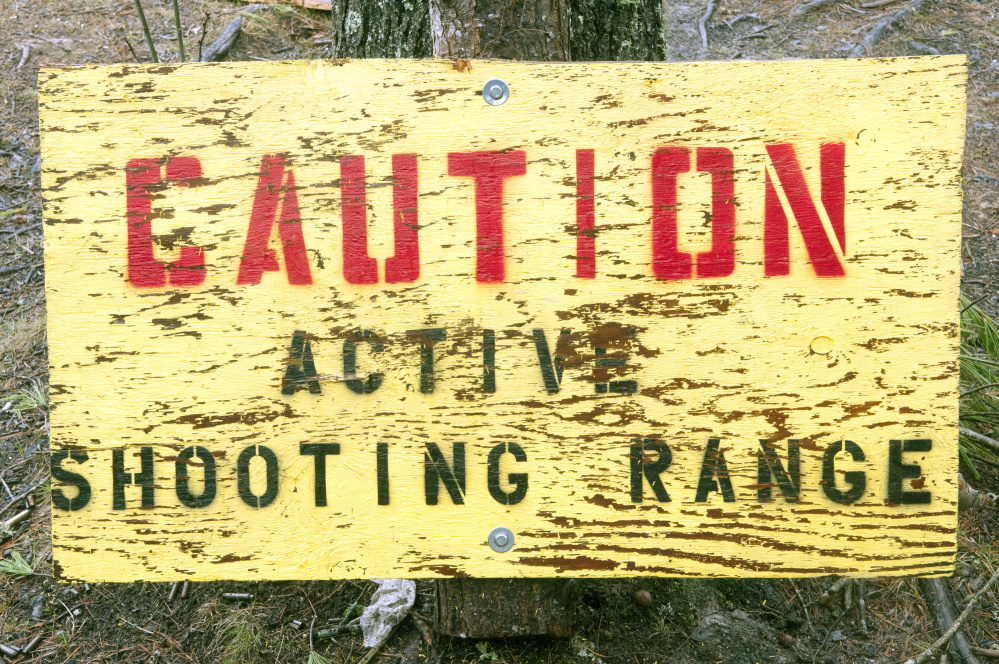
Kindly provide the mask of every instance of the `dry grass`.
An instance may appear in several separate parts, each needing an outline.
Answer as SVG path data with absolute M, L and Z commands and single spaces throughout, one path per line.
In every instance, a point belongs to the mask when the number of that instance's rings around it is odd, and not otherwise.
M 16 356 L 27 355 L 45 347 L 45 334 L 46 330 L 45 317 L 39 316 L 23 315 L 12 320 L 0 323 L 0 360 L 11 361 Z

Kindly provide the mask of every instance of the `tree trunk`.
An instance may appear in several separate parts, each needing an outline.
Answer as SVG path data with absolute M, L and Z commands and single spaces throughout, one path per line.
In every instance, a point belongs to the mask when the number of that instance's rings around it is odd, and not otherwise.
M 334 58 L 426 58 L 432 55 L 428 5 L 418 0 L 332 0 L 332 52 Z
M 437 629 L 443 633 L 464 638 L 494 638 L 504 636 L 545 635 L 563 637 L 571 635 L 574 627 L 577 583 L 573 580 L 554 579 L 449 579 L 437 581 Z
M 333 54 L 335 58 L 434 57 L 452 59 L 493 58 L 542 61 L 589 60 L 663 60 L 665 55 L 661 0 L 428 0 L 369 0 L 333 0 Z M 471 638 L 490 638 L 531 635 L 568 636 L 573 630 L 576 582 L 564 579 L 534 580 L 501 579 L 450 579 L 437 581 L 437 630 L 449 635 Z

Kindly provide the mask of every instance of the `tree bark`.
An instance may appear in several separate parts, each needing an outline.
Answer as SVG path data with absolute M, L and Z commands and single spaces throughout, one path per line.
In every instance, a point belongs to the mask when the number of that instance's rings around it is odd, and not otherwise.
M 334 0 L 332 4 L 332 52 L 334 58 L 426 58 L 432 55 L 429 10 L 426 1 L 414 0 Z
M 577 583 L 572 580 L 554 579 L 450 579 L 437 582 L 437 629 L 445 634 L 465 638 L 489 638 L 530 635 L 570 636 L 574 628 Z
M 662 60 L 665 56 L 661 0 L 428 0 L 333 0 L 333 55 L 337 58 L 409 57 L 435 57 L 451 59 L 491 58 L 544 61 L 587 60 Z M 571 580 L 449 579 L 437 581 L 437 630 L 449 635 L 471 638 L 490 638 L 531 635 L 568 636 L 573 632 L 576 583 Z

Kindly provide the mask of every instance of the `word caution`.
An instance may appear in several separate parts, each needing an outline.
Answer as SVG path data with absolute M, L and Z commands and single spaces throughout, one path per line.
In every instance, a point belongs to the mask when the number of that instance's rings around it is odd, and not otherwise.
M 651 273 L 661 280 L 729 277 L 735 270 L 736 205 L 735 158 L 730 148 L 673 146 L 657 149 L 651 155 Z M 845 143 L 825 143 L 820 146 L 820 201 L 835 237 L 829 237 L 792 144 L 782 143 L 765 146 L 769 158 L 764 187 L 764 276 L 789 275 L 789 221 L 777 189 L 779 185 L 795 219 L 815 274 L 820 277 L 843 277 L 846 271 L 838 252 L 845 254 Z M 126 169 L 128 237 L 128 281 L 137 288 L 197 287 L 207 280 L 207 246 L 182 246 L 175 262 L 156 259 L 152 223 L 154 197 L 167 186 L 205 186 L 201 162 L 197 157 L 181 156 L 160 160 L 146 158 L 129 160 Z M 288 284 L 310 286 L 313 278 L 306 247 L 294 173 L 289 162 L 280 155 L 263 156 L 238 269 L 237 285 L 259 284 L 265 272 L 281 270 L 276 250 L 268 247 L 276 231 Z M 448 154 L 448 176 L 470 179 L 474 190 L 476 226 L 476 282 L 501 283 L 506 277 L 505 223 L 518 223 L 516 219 L 504 220 L 504 180 L 527 175 L 528 154 L 521 150 Z M 415 282 L 420 275 L 418 154 L 393 154 L 392 158 L 394 255 L 384 261 L 384 283 Z M 365 160 L 360 154 L 340 158 L 343 278 L 349 285 L 379 284 L 379 264 L 368 252 Z M 711 250 L 694 255 L 679 250 L 677 176 L 690 172 L 711 174 Z M 576 278 L 596 278 L 597 232 L 595 199 L 596 163 L 594 149 L 577 149 L 576 154 Z

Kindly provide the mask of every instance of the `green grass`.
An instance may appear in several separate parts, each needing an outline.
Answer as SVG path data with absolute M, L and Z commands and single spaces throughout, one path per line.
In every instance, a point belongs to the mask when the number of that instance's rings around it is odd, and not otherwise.
M 9 558 L 0 560 L 0 575 L 21 576 L 28 576 L 33 574 L 33 568 L 18 552 L 14 551 Z
M 221 660 L 221 664 L 246 664 L 259 661 L 259 650 L 263 642 L 259 627 L 252 612 L 248 610 L 233 610 L 220 623 L 221 631 L 224 635 L 224 650 Z
M 331 664 L 330 660 L 324 657 L 311 650 L 307 664 Z
M 999 328 L 993 320 L 976 305 L 962 297 L 960 363 L 961 393 L 959 423 L 961 427 L 994 439 L 999 438 L 999 350 Z M 978 475 L 971 453 L 999 461 L 999 452 L 984 442 L 962 433 L 960 437 L 960 454 L 974 474 Z
M 12 398 L 14 404 L 13 408 L 15 411 L 24 412 L 36 410 L 44 410 L 48 401 L 47 393 L 41 389 L 38 385 L 32 384 L 31 386 L 21 391 Z

